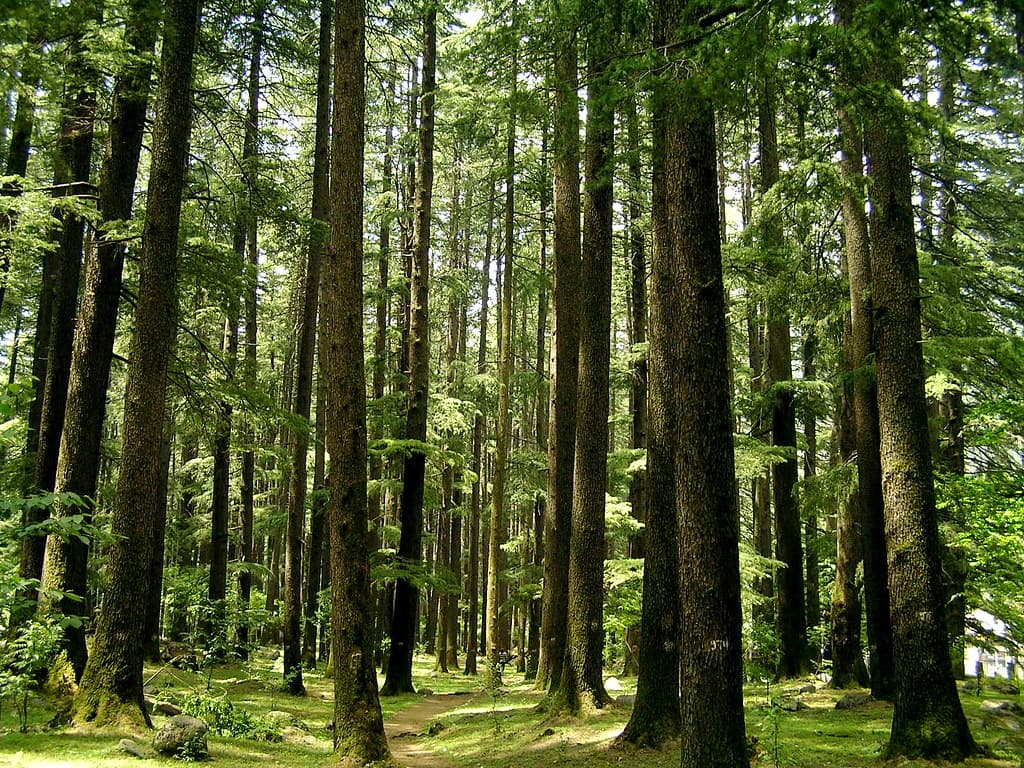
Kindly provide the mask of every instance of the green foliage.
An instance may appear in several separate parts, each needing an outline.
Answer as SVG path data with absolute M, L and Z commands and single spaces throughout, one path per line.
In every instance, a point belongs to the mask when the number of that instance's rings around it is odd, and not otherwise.
M 181 700 L 181 707 L 184 713 L 203 720 L 211 730 L 219 735 L 226 735 L 260 741 L 279 742 L 282 738 L 280 727 L 266 718 L 237 707 L 224 695 L 214 695 L 209 692 L 191 692 Z

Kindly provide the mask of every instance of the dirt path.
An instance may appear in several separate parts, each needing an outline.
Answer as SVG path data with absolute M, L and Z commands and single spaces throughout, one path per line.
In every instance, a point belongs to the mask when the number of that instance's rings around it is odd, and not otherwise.
M 397 765 L 407 768 L 453 768 L 454 763 L 433 751 L 424 741 L 423 734 L 431 721 L 442 714 L 465 704 L 473 699 L 470 694 L 436 694 L 425 697 L 423 701 L 396 714 L 385 722 L 385 729 L 392 756 Z

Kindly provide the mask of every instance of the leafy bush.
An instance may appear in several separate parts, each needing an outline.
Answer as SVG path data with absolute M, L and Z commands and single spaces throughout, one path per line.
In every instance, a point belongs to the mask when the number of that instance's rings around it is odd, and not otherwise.
M 212 695 L 205 692 L 196 692 L 188 695 L 181 704 L 184 713 L 204 721 L 210 729 L 218 734 L 244 738 L 260 741 L 277 742 L 282 741 L 282 734 L 278 725 L 263 717 L 236 707 L 226 697 Z

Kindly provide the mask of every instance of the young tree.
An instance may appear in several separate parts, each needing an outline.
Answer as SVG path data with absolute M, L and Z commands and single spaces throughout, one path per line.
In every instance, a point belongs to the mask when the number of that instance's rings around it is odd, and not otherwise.
M 141 649 L 155 513 L 153 491 L 159 484 L 167 368 L 176 329 L 177 308 L 178 236 L 192 112 L 192 73 L 199 19 L 198 0 L 168 0 L 166 11 L 160 85 L 153 134 L 153 154 L 140 262 L 140 283 L 126 384 L 121 466 L 112 526 L 116 540 L 111 549 L 104 600 L 96 626 L 94 645 L 75 697 L 73 714 L 76 722 L 100 725 L 151 724 L 144 705 Z

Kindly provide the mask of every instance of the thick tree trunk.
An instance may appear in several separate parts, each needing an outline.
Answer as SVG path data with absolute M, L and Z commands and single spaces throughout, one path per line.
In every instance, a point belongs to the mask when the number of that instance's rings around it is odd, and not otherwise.
M 579 344 L 579 386 L 577 402 L 577 428 L 569 574 L 568 629 L 565 664 L 557 697 L 570 713 L 586 712 L 601 708 L 611 700 L 605 691 L 602 676 L 604 635 L 603 624 L 603 594 L 605 538 L 604 516 L 607 473 L 611 307 L 614 104 L 605 65 L 597 62 L 607 55 L 607 48 L 592 54 L 588 69 L 588 86 L 586 140 L 586 180 L 580 292 L 588 297 L 588 312 L 581 314 Z
M 424 442 L 426 438 L 429 379 L 429 269 L 433 166 L 437 44 L 436 39 L 436 8 L 431 4 L 423 18 L 423 93 L 420 100 L 421 112 L 419 131 L 412 285 L 411 290 L 412 301 L 409 349 L 410 377 L 405 439 Z M 418 589 L 409 579 L 399 578 L 396 585 L 395 607 L 391 631 L 391 653 L 382 694 L 391 695 L 413 691 L 412 672 L 418 597 Z M 401 535 L 397 557 L 411 565 L 419 564 L 422 555 L 423 501 L 426 456 L 422 450 L 414 449 L 405 460 L 401 501 Z
M 125 254 L 125 244 L 104 234 L 100 235 L 95 254 L 88 262 L 77 330 L 74 341 L 65 420 L 62 433 L 55 486 L 53 516 L 57 519 L 87 511 L 64 504 L 58 495 L 71 492 L 88 501 L 96 496 L 102 438 Z M 98 208 L 104 222 L 115 222 L 130 219 L 151 82 L 151 57 L 158 30 L 153 20 L 158 8 L 156 0 L 137 0 L 131 4 L 125 32 L 131 58 L 115 82 L 106 157 L 101 174 Z M 77 538 L 51 537 L 47 542 L 43 581 L 46 590 L 84 597 L 87 590 L 88 545 Z M 85 627 L 68 627 L 65 631 L 65 649 L 77 677 L 81 677 L 86 662 Z M 79 605 L 62 598 L 59 609 L 66 615 L 75 615 Z
M 362 329 L 363 289 L 363 198 L 365 122 L 365 0 L 338 0 L 335 7 L 334 88 L 331 170 L 331 234 L 323 265 L 322 365 L 327 399 L 326 448 L 331 457 L 330 498 L 332 609 L 332 658 L 334 670 L 334 764 L 359 765 L 376 761 L 390 762 L 379 702 L 372 646 L 373 627 L 368 544 L 364 350 Z
M 676 686 L 664 683 L 678 678 L 680 625 L 678 540 L 672 441 L 677 431 L 677 406 L 675 396 L 665 399 L 673 384 L 667 378 L 659 384 L 652 382 L 647 400 L 648 368 L 645 360 L 643 378 L 646 410 L 643 437 L 647 450 L 647 468 L 642 489 L 643 508 L 633 512 L 643 516 L 646 528 L 642 536 L 644 564 L 642 610 L 639 644 L 639 662 L 636 699 L 628 722 L 618 740 L 643 747 L 656 747 L 679 736 L 681 725 L 679 699 Z M 663 164 L 654 169 L 659 175 L 652 188 L 652 224 L 655 231 L 665 233 L 669 225 Z M 634 340 L 647 318 L 637 310 L 641 300 L 646 306 L 646 296 L 639 291 L 634 273 L 633 292 Z M 637 439 L 637 415 L 634 410 L 634 443 Z M 666 376 L 667 372 L 663 366 L 654 372 Z M 634 249 L 633 269 L 638 268 Z
M 544 538 L 546 547 L 540 663 L 536 687 L 557 690 L 560 684 L 565 654 L 568 607 L 568 581 L 575 446 L 579 342 L 580 202 L 578 84 L 577 43 L 573 33 L 566 39 L 559 39 L 554 54 L 554 108 L 553 145 L 554 207 L 553 225 L 554 265 L 551 392 L 548 451 L 548 488 Z
M 850 289 L 852 334 L 852 355 L 858 483 L 864 564 L 864 597 L 869 650 L 869 666 L 872 694 L 877 699 L 890 699 L 893 695 L 894 660 L 885 529 L 877 397 L 875 370 L 871 363 L 875 352 L 873 303 L 870 264 L 868 223 L 864 205 L 863 146 L 859 124 L 850 111 L 850 93 L 841 93 L 842 99 L 839 111 L 840 136 L 842 143 L 841 167 L 844 178 L 843 214 Z M 838 24 L 847 28 L 853 23 L 854 0 L 839 0 L 835 5 Z M 847 53 L 841 58 L 840 78 L 843 89 L 853 89 L 855 76 Z
M 961 760 L 975 750 L 953 678 L 946 632 L 945 600 L 924 388 L 925 375 L 921 347 L 920 289 L 913 217 L 910 159 L 904 115 L 891 105 L 868 105 L 864 136 L 871 184 L 871 275 L 878 388 L 878 406 L 893 639 L 895 707 L 887 755 Z M 881 88 L 898 89 L 903 81 L 898 43 L 899 19 L 862 18 L 871 46 L 871 65 L 862 82 L 875 94 Z
M 98 725 L 151 724 L 143 702 L 141 641 L 154 533 L 155 501 L 152 491 L 159 483 L 167 367 L 176 328 L 176 295 L 178 264 L 178 235 L 192 111 L 191 84 L 199 13 L 198 0 L 167 0 L 160 84 L 153 134 L 153 154 L 140 262 L 140 281 L 126 385 L 122 460 L 111 526 L 115 537 L 108 563 L 104 606 L 97 621 L 94 644 L 74 701 L 74 720 Z
M 718 225 L 714 118 L 710 101 L 692 73 L 687 81 L 659 83 L 654 101 L 654 181 L 665 201 L 666 217 L 654 233 L 650 367 L 652 403 L 677 403 L 676 433 L 670 442 L 679 532 L 680 600 L 681 607 L 680 684 L 682 717 L 681 768 L 745 768 L 749 763 L 743 713 L 740 584 L 738 555 L 739 521 L 736 496 L 725 311 Z M 655 46 L 659 49 L 694 23 L 704 5 L 661 0 L 656 4 Z

